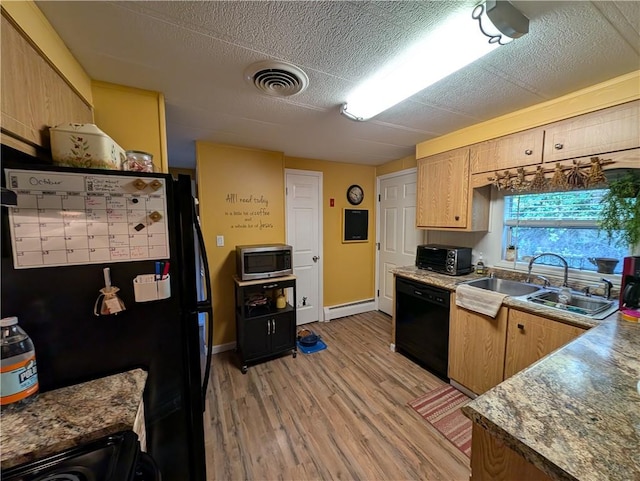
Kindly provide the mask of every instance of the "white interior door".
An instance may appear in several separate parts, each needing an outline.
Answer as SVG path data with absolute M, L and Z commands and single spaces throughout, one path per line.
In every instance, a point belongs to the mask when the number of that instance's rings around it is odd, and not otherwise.
M 378 309 L 392 316 L 393 308 L 394 285 L 393 274 L 389 271 L 398 266 L 415 265 L 416 245 L 423 243 L 423 231 L 416 228 L 416 206 L 417 176 L 415 168 L 411 170 L 379 177 L 378 237 L 380 245 L 376 269 L 379 294 L 378 299 Z
M 322 172 L 285 169 L 286 183 L 286 211 L 287 243 L 293 247 L 293 270 L 296 277 L 297 297 L 297 325 L 322 320 L 322 204 L 321 200 L 322 186 Z

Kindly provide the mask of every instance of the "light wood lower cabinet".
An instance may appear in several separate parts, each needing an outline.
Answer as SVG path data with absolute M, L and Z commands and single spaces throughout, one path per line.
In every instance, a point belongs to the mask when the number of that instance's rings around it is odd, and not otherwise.
M 510 308 L 508 316 L 507 338 L 504 368 L 504 380 L 513 375 L 585 332 L 585 329 L 569 325 L 532 314 L 516 310 Z
M 450 321 L 449 352 L 449 377 L 478 395 L 481 394 L 499 383 L 503 380 L 503 374 L 508 308 L 502 307 L 495 318 L 467 310 L 455 305 L 455 296 L 452 295 Z
M 451 302 L 449 345 L 449 362 L 448 373 L 450 378 L 478 395 L 483 393 L 550 353 L 569 342 L 586 331 L 585 329 L 517 310 L 502 307 L 495 319 L 457 306 L 453 295 Z
M 538 481 L 551 481 L 551 478 L 503 443 L 495 438 L 479 425 L 474 422 L 472 433 L 472 441 L 471 474 L 470 481 L 513 481 L 517 480 Z

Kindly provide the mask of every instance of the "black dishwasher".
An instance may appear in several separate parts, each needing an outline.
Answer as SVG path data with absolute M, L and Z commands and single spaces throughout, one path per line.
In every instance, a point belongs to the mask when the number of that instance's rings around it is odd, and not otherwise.
M 396 277 L 396 311 L 396 350 L 419 364 L 442 379 L 448 381 L 448 348 L 449 332 L 450 292 L 446 290 Z

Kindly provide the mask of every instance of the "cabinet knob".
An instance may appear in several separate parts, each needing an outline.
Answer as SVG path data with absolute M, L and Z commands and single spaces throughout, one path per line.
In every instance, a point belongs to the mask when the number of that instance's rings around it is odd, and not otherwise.
M 554 145 L 555 149 L 560 150 L 563 148 L 563 144 L 559 143 L 557 143 Z
M 524 325 L 519 323 L 518 325 L 517 323 L 517 328 L 521 330 L 524 330 L 525 325 L 524 327 Z
M 524 153 L 529 156 L 530 155 L 532 155 L 533 151 L 530 149 L 526 149 Z
M 456 216 L 453 218 L 457 221 L 461 220 L 460 219 L 460 216 Z

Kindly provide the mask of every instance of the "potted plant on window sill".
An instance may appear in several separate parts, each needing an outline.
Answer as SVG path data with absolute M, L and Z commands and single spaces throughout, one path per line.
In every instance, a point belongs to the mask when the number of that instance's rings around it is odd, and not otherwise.
M 601 201 L 603 206 L 599 220 L 599 228 L 605 231 L 610 242 L 617 231 L 621 231 L 622 235 L 617 244 L 623 243 L 630 246 L 632 250 L 640 249 L 640 169 L 632 169 L 608 182 L 608 190 Z

